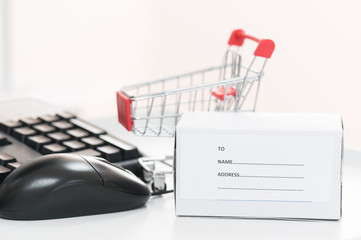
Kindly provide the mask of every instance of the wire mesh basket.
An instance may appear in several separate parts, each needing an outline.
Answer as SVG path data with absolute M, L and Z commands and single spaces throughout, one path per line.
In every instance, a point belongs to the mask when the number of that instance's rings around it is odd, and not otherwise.
M 190 111 L 255 111 L 261 78 L 262 78 L 267 60 L 271 57 L 275 47 L 274 41 L 267 39 L 261 39 L 248 35 L 243 30 L 239 29 L 233 31 L 228 42 L 228 46 L 222 61 L 221 65 L 158 80 L 124 87 L 117 92 L 118 121 L 129 131 L 133 131 L 136 135 L 149 136 L 174 136 L 175 128 L 183 112 Z M 240 52 L 240 49 L 243 45 L 245 39 L 254 41 L 257 45 L 249 64 L 243 63 L 244 57 Z

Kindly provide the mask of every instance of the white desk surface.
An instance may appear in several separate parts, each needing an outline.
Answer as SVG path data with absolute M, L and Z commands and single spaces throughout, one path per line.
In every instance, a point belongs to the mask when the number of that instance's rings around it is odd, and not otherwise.
M 298 221 L 243 219 L 209 218 L 205 217 L 175 217 L 173 193 L 158 197 L 153 197 L 144 207 L 129 211 L 109 214 L 63 219 L 40 221 L 16 221 L 0 219 L 0 239 L 74 239 L 116 239 L 120 240 L 139 239 L 246 239 L 326 239 L 330 240 L 335 239 L 361 240 L 361 151 L 354 151 L 346 148 L 343 169 L 343 216 L 341 221 Z M 148 154 L 168 154 L 172 152 L 173 139 L 165 139 L 138 137 L 124 131 L 122 127 L 116 122 L 116 117 L 93 120 L 96 124 L 106 129 L 111 133 L 136 144 L 142 150 Z

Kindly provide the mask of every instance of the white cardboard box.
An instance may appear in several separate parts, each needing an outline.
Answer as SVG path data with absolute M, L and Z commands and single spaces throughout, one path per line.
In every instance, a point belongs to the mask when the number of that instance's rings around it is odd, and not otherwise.
M 175 193 L 176 209 L 176 216 L 209 216 L 255 218 L 327 219 L 332 220 L 339 220 L 341 216 L 342 157 L 343 147 L 343 127 L 341 117 L 335 114 L 255 113 L 201 112 L 197 113 L 184 113 L 176 129 Z

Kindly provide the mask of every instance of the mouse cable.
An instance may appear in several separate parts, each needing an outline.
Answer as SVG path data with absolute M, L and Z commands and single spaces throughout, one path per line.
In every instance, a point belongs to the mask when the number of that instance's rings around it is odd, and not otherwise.
M 165 191 L 153 192 L 152 191 L 151 196 L 153 196 L 161 195 L 174 192 L 174 190 L 167 190 Z

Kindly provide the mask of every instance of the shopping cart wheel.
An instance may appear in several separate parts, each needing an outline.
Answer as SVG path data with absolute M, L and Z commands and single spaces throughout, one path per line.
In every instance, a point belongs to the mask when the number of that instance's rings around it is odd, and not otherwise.
M 165 182 L 163 186 L 164 187 L 159 188 L 155 187 L 154 181 L 151 185 L 152 191 L 156 193 L 161 193 L 166 191 L 167 190 L 167 186 Z

